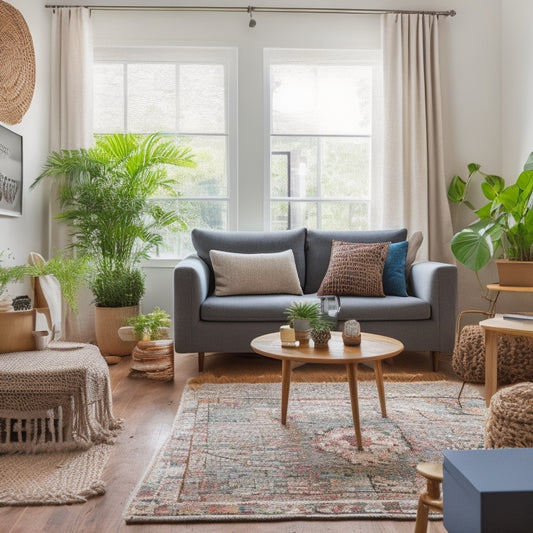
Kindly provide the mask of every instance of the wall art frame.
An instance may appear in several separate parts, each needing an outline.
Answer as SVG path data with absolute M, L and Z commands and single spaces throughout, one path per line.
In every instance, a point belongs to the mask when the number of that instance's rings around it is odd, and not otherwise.
M 17 217 L 22 216 L 23 182 L 23 140 L 22 136 L 0 125 L 0 216 L 8 216 Z

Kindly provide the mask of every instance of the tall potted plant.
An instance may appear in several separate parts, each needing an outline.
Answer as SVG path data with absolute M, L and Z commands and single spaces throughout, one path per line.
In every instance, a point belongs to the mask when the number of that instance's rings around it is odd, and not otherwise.
M 493 258 L 504 258 L 497 261 L 501 285 L 520 285 L 533 284 L 533 238 L 533 151 L 526 162 L 522 171 L 514 184 L 507 186 L 503 177 L 482 172 L 479 164 L 473 163 L 468 165 L 469 175 L 466 181 L 459 176 L 454 176 L 448 190 L 448 200 L 453 203 L 463 204 L 475 212 L 478 218 L 465 228 L 454 235 L 451 242 L 451 249 L 456 259 L 477 274 Z M 481 190 L 488 202 L 477 210 L 468 199 L 473 177 L 477 174 L 482 175 Z M 520 267 L 519 277 L 502 278 L 503 268 Z
M 98 346 L 105 356 L 128 355 L 136 343 L 121 341 L 117 333 L 119 327 L 124 325 L 127 317 L 138 314 L 140 301 L 145 291 L 144 277 L 140 268 L 140 261 L 148 257 L 151 250 L 162 243 L 162 229 L 167 228 L 185 229 L 185 223 L 173 209 L 160 205 L 152 199 L 157 194 L 177 195 L 178 176 L 166 173 L 168 166 L 195 167 L 190 147 L 177 146 L 172 139 L 159 134 L 140 135 L 126 134 L 111 134 L 98 137 L 93 148 L 53 152 L 48 158 L 43 171 L 32 184 L 32 188 L 45 179 L 59 180 L 58 197 L 62 212 L 56 217 L 71 228 L 72 245 L 78 254 L 90 256 L 93 272 L 88 284 L 95 297 L 95 327 Z

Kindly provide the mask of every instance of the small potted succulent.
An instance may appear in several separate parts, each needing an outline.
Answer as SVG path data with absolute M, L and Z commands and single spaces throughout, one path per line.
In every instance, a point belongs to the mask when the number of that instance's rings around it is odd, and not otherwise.
M 350 346 L 358 346 L 361 342 L 361 336 L 360 325 L 357 320 L 352 319 L 346 321 L 343 328 L 342 338 L 345 345 Z
M 328 318 L 321 316 L 312 322 L 311 337 L 313 341 L 315 348 L 319 348 L 326 347 L 331 337 L 331 330 L 334 326 L 334 321 Z
M 311 334 L 312 325 L 321 318 L 320 305 L 318 302 L 303 301 L 301 302 L 293 301 L 285 311 L 289 325 L 294 328 L 296 337 L 300 344 L 308 344 Z

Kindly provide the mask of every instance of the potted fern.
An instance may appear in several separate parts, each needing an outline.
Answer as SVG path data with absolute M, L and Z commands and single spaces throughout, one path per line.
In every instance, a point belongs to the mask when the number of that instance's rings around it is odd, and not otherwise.
M 533 285 L 533 151 L 526 162 L 522 171 L 514 184 L 507 186 L 504 179 L 499 176 L 482 172 L 478 163 L 468 164 L 469 177 L 464 181 L 460 176 L 454 176 L 448 190 L 448 198 L 450 202 L 464 205 L 475 212 L 478 218 L 465 228 L 454 235 L 451 242 L 451 249 L 457 260 L 476 273 L 490 262 L 491 258 L 501 258 L 496 261 L 500 278 L 500 285 Z M 483 179 L 480 185 L 482 193 L 488 202 L 480 208 L 475 208 L 469 200 L 469 196 L 473 178 L 477 175 L 481 175 Z M 506 274 L 508 267 L 521 269 L 517 277 L 513 273 L 509 279 Z
M 173 208 L 166 208 L 151 199 L 157 194 L 177 195 L 178 176 L 166 174 L 168 166 L 183 167 L 195 167 L 190 147 L 179 147 L 172 139 L 159 134 L 142 135 L 124 134 L 111 134 L 98 137 L 93 148 L 55 152 L 49 155 L 43 171 L 32 184 L 32 189 L 46 179 L 59 181 L 58 198 L 61 209 L 58 220 L 68 225 L 71 231 L 72 245 L 78 255 L 85 255 L 90 258 L 92 274 L 89 278 L 89 286 L 95 297 L 95 328 L 98 345 L 104 356 L 129 355 L 135 343 L 121 341 L 117 332 L 127 318 L 139 314 L 139 305 L 145 291 L 144 277 L 140 267 L 141 260 L 148 258 L 151 251 L 162 243 L 162 229 L 184 229 L 186 225 Z
M 306 344 L 309 342 L 311 335 L 312 324 L 318 320 L 319 320 L 321 314 L 320 309 L 320 304 L 316 302 L 304 301 L 294 301 L 286 308 L 285 313 L 287 316 L 287 320 L 289 325 L 294 328 L 296 337 L 300 344 Z

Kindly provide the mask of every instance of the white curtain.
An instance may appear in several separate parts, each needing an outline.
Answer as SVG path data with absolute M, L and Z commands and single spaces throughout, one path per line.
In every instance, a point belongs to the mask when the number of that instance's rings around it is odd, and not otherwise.
M 89 8 L 55 8 L 52 15 L 51 66 L 51 111 L 50 144 L 51 150 L 88 148 L 93 144 L 92 110 L 92 93 L 93 49 L 92 28 Z M 92 317 L 91 295 L 88 290 L 80 293 L 79 314 L 73 313 L 64 303 L 62 332 L 65 339 L 89 342 L 94 339 L 94 321 Z M 51 185 L 50 192 L 49 256 L 55 255 L 57 251 L 65 248 L 70 242 L 66 226 L 58 224 L 54 217 L 59 211 L 56 188 Z
M 449 244 L 452 234 L 451 217 L 447 199 L 447 186 L 444 172 L 439 57 L 439 19 L 438 15 L 418 14 L 384 14 L 383 19 L 383 61 L 384 127 L 382 211 L 387 213 L 386 226 L 406 226 L 411 234 L 418 230 L 424 234 L 424 241 L 417 258 L 454 263 Z

